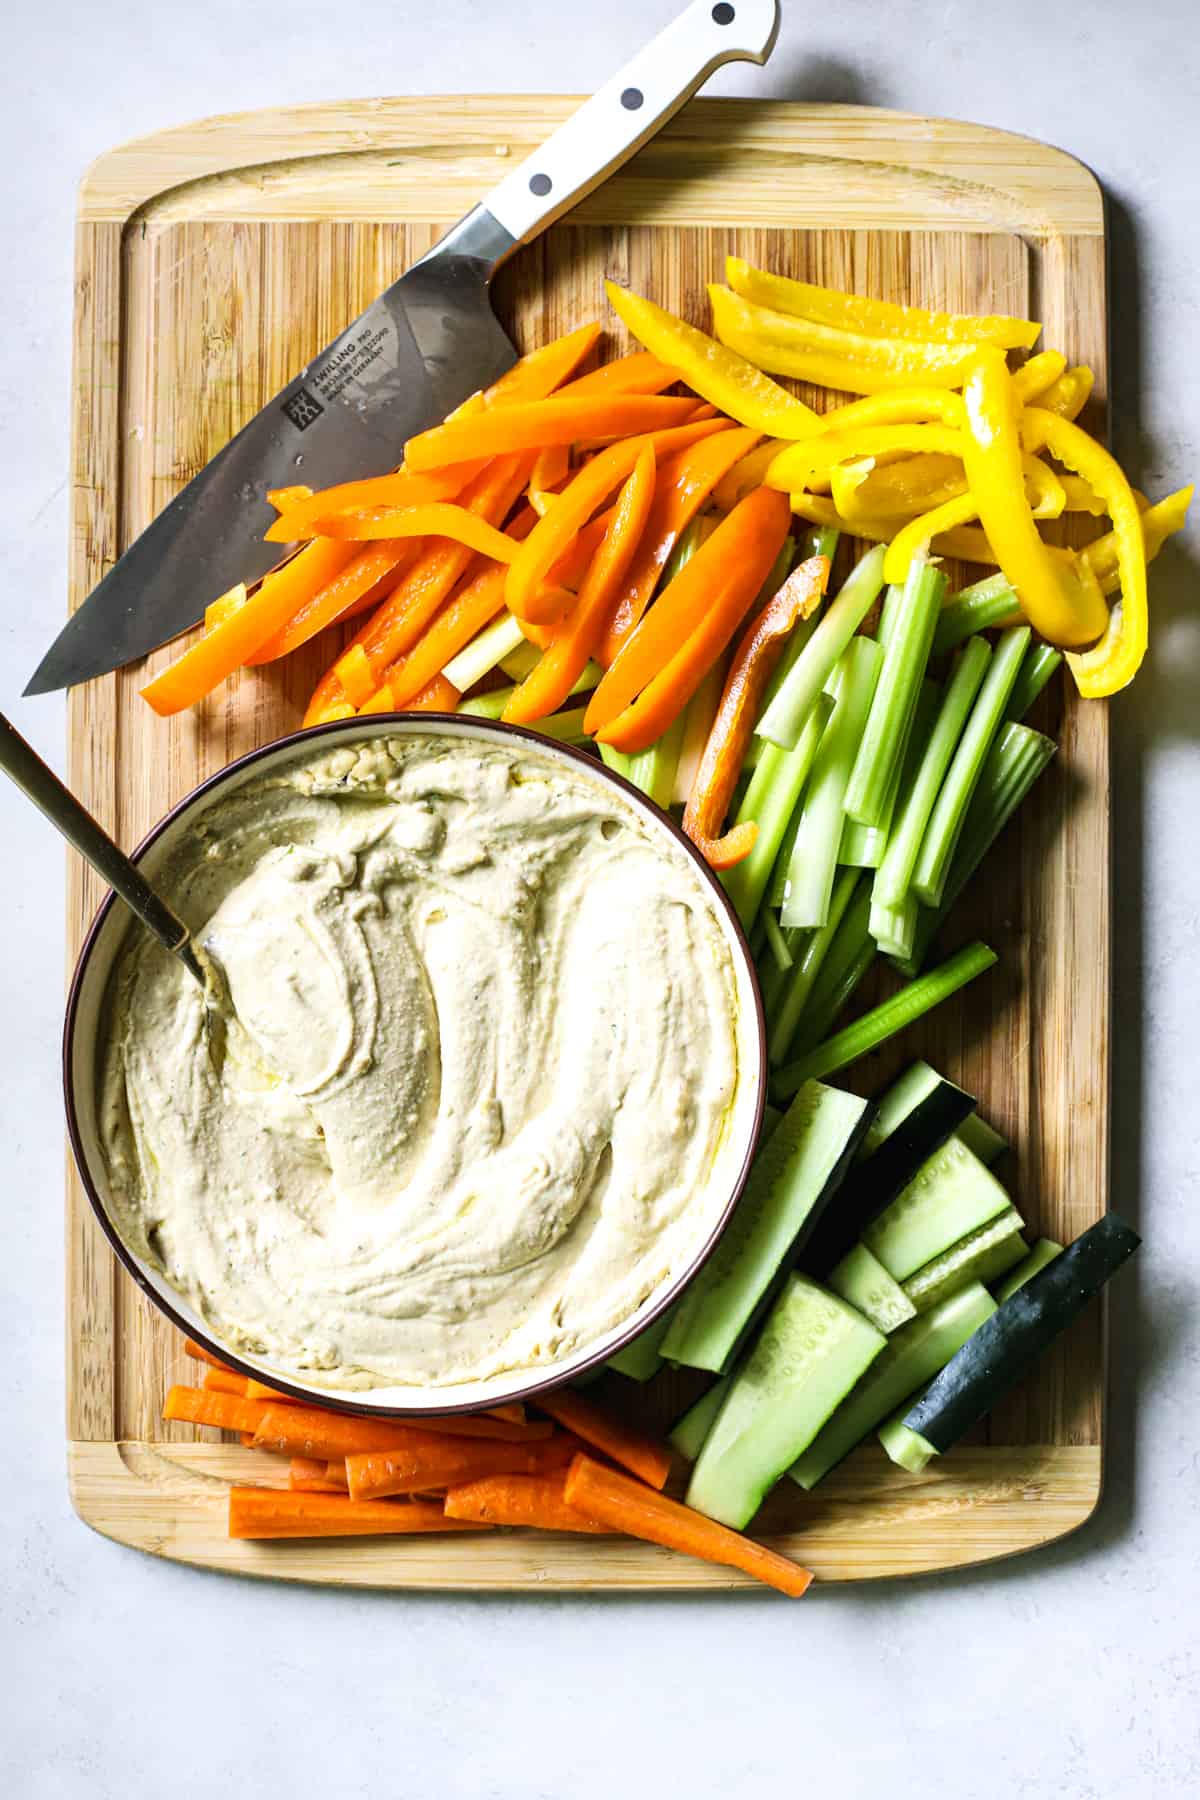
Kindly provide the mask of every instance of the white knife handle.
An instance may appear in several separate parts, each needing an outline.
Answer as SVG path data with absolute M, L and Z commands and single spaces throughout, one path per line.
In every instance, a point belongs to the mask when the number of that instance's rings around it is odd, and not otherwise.
M 774 45 L 779 23 L 778 0 L 696 0 L 494 190 L 482 203 L 518 243 L 530 240 L 593 189 L 649 140 L 720 65 L 736 59 L 764 63 Z

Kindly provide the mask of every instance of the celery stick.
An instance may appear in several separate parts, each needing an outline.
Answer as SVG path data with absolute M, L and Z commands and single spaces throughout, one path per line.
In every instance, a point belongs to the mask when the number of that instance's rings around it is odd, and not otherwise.
M 870 933 L 882 953 L 903 959 L 910 955 L 914 947 L 920 907 L 912 894 L 906 894 L 900 903 L 894 906 L 884 905 L 872 897 L 869 922 Z
M 788 1054 L 800 1018 L 829 949 L 858 883 L 858 871 L 852 868 L 844 868 L 837 871 L 831 896 L 828 921 L 825 926 L 809 935 L 805 944 L 797 950 L 788 982 L 778 990 L 778 1005 L 770 1012 L 769 1059 L 772 1065 L 780 1064 Z
M 845 796 L 845 813 L 865 826 L 881 826 L 894 769 L 903 763 L 918 694 L 925 671 L 946 579 L 936 568 L 914 559 L 888 634 L 874 697 Z
M 461 702 L 456 710 L 467 714 L 495 719 L 499 718 L 516 691 L 518 686 L 514 684 L 472 697 Z M 568 692 L 570 697 L 592 690 L 600 679 L 602 672 L 598 664 L 589 662 Z M 542 722 L 534 722 L 529 729 L 542 729 Z M 548 731 L 546 735 L 559 735 Z
M 940 790 L 925 832 L 911 881 L 912 890 L 924 905 L 935 908 L 941 902 L 954 852 L 989 749 L 995 737 L 1030 638 L 1028 626 L 1010 628 L 1002 634 Z
M 793 968 L 794 958 L 791 946 L 772 909 L 768 907 L 763 909 L 762 916 L 766 934 L 767 946 L 779 970 L 785 972 Z
M 503 612 L 442 668 L 441 674 L 461 693 L 465 693 L 506 657 L 526 642 L 519 622 L 511 613 Z
M 1053 741 L 1021 724 L 1013 722 L 1002 725 L 985 763 L 962 829 L 939 906 L 920 914 L 913 955 L 898 968 L 906 976 L 917 972 L 949 910 L 1016 809 L 1055 754 L 1056 747 Z
M 627 778 L 649 798 L 664 810 L 669 806 L 674 787 L 676 772 L 685 726 L 685 715 L 682 711 L 657 741 L 645 750 L 630 756 Z
M 856 883 L 846 910 L 829 946 L 800 1018 L 791 1048 L 795 1055 L 804 1054 L 825 1038 L 876 958 L 877 948 L 869 932 L 870 884 L 860 879 Z
M 586 709 L 581 707 L 552 715 L 524 728 L 555 741 L 573 743 L 588 742 L 583 723 Z M 493 701 L 493 695 L 489 694 L 461 703 L 457 710 L 458 714 L 495 719 L 500 712 L 491 710 L 489 703 Z M 503 701 L 503 690 L 499 696 Z
M 821 739 L 805 798 L 801 820 L 792 849 L 781 917 L 786 926 L 819 929 L 827 922 L 841 836 L 845 792 L 871 705 L 883 653 L 870 638 L 856 637 L 844 653 L 841 684 L 831 719 Z
M 690 796 L 721 696 L 724 680 L 724 671 L 719 661 L 707 673 L 685 709 L 682 739 L 671 799 L 676 803 L 685 805 Z
M 596 743 L 601 759 L 605 766 L 614 772 L 628 779 L 632 759 L 627 753 L 623 753 L 613 747 L 603 743 Z
M 803 534 L 797 554 L 797 561 L 802 562 L 816 556 L 823 556 L 832 564 L 840 537 L 840 529 L 831 526 L 813 528 Z
M 1024 717 L 1063 660 L 1061 652 L 1046 644 L 1036 643 L 1030 645 L 1023 660 L 1003 715 L 1005 721 L 1019 721 Z
M 899 818 L 890 835 L 887 849 L 875 877 L 873 898 L 880 909 L 899 909 L 906 898 L 931 814 L 991 659 L 991 648 L 982 638 L 975 637 L 966 645 L 947 685 L 933 730 L 906 792 Z
M 945 654 L 972 635 L 983 630 L 1019 622 L 1021 616 L 1016 594 L 1003 574 L 997 573 L 950 597 L 942 607 L 935 632 L 931 655 L 936 657 Z
M 934 726 L 942 697 L 942 689 L 938 683 L 925 680 L 919 689 L 903 760 L 894 765 L 880 825 L 870 828 L 846 817 L 838 857 L 840 863 L 863 868 L 878 868 L 886 852 L 898 796 L 910 788 Z
M 499 666 L 503 671 L 515 684 L 521 682 L 529 675 L 540 660 L 542 652 L 534 643 L 524 641 L 518 647 L 501 658 Z
M 772 1084 L 772 1093 L 785 1096 L 796 1091 L 806 1080 L 827 1078 L 907 1027 L 998 961 L 996 953 L 979 941 L 965 947 L 935 969 L 922 976 L 779 1072 Z
M 856 566 L 835 599 L 830 604 L 758 724 L 756 733 L 785 748 L 794 747 L 819 695 L 837 663 L 882 588 L 883 546 L 876 546 Z
M 834 702 L 822 693 L 808 720 L 793 751 L 765 741 L 748 787 L 734 817 L 738 824 L 748 819 L 757 822 L 758 834 L 749 856 L 722 875 L 722 883 L 745 929 L 754 921 L 776 864 L 781 864 L 780 882 L 786 878 L 787 861 L 781 849 L 794 818 L 797 828 L 801 811 L 800 800 Z

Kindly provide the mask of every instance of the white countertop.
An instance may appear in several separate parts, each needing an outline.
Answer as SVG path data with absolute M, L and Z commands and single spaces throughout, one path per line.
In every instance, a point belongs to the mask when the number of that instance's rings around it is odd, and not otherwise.
M 0 792 L 8 877 L 3 889 L 3 1159 L 7 1251 L 0 1275 L 0 1411 L 9 1468 L 0 1554 L 0 1690 L 4 1695 L 3 1790 L 17 1800 L 319 1793 L 607 1800 L 679 1793 L 739 1800 L 788 1787 L 841 1796 L 1169 1800 L 1200 1790 L 1200 1412 L 1197 1086 L 1200 950 L 1196 844 L 1200 797 L 1200 627 L 1196 525 L 1153 572 L 1154 651 L 1133 692 L 1116 703 L 1115 1204 L 1140 1223 L 1147 1244 L 1115 1295 L 1108 1493 L 1097 1519 L 1063 1546 L 971 1575 L 817 1592 L 798 1609 L 764 1596 L 681 1599 L 464 1599 L 289 1589 L 196 1573 L 114 1546 L 79 1525 L 67 1502 L 63 1462 L 61 1138 L 58 1050 L 63 972 L 61 847 L 13 792 Z M 224 0 L 188 7 L 156 0 L 48 0 L 9 15 L 0 87 L 3 153 L 0 424 L 5 560 L 1 707 L 61 768 L 62 705 L 18 696 L 64 610 L 73 195 L 84 166 L 113 143 L 212 112 L 384 92 L 587 90 L 675 11 L 674 0 L 362 1 L 351 10 L 295 0 L 281 8 Z M 1115 418 L 1118 445 L 1144 487 L 1158 493 L 1200 472 L 1200 359 L 1197 348 L 1200 41 L 1190 0 L 1055 7 L 1038 0 L 785 4 L 785 31 L 768 70 L 725 73 L 710 91 L 863 102 L 962 117 L 1052 139 L 1099 174 L 1111 201 Z

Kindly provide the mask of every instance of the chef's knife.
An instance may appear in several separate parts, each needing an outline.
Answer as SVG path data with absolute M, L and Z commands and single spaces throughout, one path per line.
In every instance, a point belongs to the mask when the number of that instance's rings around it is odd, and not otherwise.
M 266 492 L 299 481 L 315 488 L 393 468 L 408 436 L 439 421 L 469 394 L 488 384 L 513 363 L 517 354 L 492 311 L 488 288 L 492 273 L 513 250 L 537 236 L 653 136 L 720 64 L 733 60 L 766 61 L 778 31 L 778 0 L 696 0 L 287 385 L 177 496 L 127 550 L 69 620 L 26 687 L 26 694 L 44 693 L 97 677 L 144 655 L 202 619 L 206 604 L 240 580 L 256 580 L 278 561 L 279 550 L 262 539 L 274 515 Z

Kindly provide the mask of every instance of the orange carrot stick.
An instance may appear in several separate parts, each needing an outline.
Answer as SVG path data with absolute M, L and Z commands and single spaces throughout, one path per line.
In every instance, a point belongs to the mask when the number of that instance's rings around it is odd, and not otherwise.
M 289 1467 L 288 1489 L 292 1491 L 337 1493 L 346 1491 L 344 1480 L 340 1483 L 331 1482 L 327 1477 L 327 1464 L 321 1460 L 305 1458 L 292 1458 Z
M 549 716 L 565 701 L 597 645 L 615 595 L 640 541 L 654 497 L 655 461 L 653 445 L 644 445 L 614 507 L 610 524 L 594 556 L 572 612 L 531 673 L 512 696 L 501 715 L 506 722 L 527 723 Z
M 184 1344 L 186 1354 L 215 1368 L 228 1370 L 230 1366 L 192 1339 L 186 1338 Z
M 478 1415 L 437 1416 L 412 1425 L 399 1421 L 377 1420 L 332 1412 L 320 1407 L 266 1405 L 257 1424 L 256 1445 L 286 1454 L 335 1459 L 359 1452 L 384 1451 L 406 1443 L 414 1428 L 422 1433 L 529 1445 L 548 1438 L 552 1429 L 541 1422 L 515 1424 Z
M 827 558 L 813 557 L 796 569 L 753 621 L 738 645 L 683 816 L 683 828 L 713 868 L 730 868 L 750 853 L 758 836 L 758 824 L 747 819 L 723 836 L 719 834 L 738 780 L 766 687 L 794 624 L 811 614 L 825 589 L 829 571 Z
M 344 1492 L 348 1490 L 348 1481 L 344 1458 L 329 1460 L 325 1465 L 325 1472 L 324 1479 L 332 1486 Z
M 522 1424 L 526 1422 L 527 1416 L 524 1404 L 519 1402 L 505 1403 L 486 1408 L 487 1415 L 511 1423 Z
M 692 688 L 688 689 L 682 672 L 670 684 L 670 707 L 658 707 L 655 718 L 666 712 L 668 725 L 727 643 L 771 568 L 786 534 L 791 512 L 787 504 L 780 508 L 775 490 L 761 488 L 753 490 L 718 526 L 676 576 L 637 627 L 595 691 L 584 722 L 589 733 L 599 733 L 625 714 L 641 691 L 663 675 L 682 646 L 685 651 L 694 639 L 696 651 L 687 667 L 698 663 Z M 622 723 L 621 737 L 629 735 Z
M 661 467 L 654 504 L 646 529 L 599 647 L 598 658 L 607 669 L 640 620 L 653 595 L 666 562 L 679 537 L 723 477 L 746 453 L 757 439 L 757 433 L 738 429 L 707 438 Z
M 443 1506 L 448 1517 L 501 1526 L 522 1526 L 545 1530 L 607 1535 L 612 1533 L 612 1527 L 594 1520 L 567 1504 L 565 1497 L 565 1477 L 511 1474 L 487 1477 L 449 1489 Z
M 163 1419 L 206 1425 L 229 1431 L 254 1431 L 256 1435 L 264 1416 L 270 1409 L 263 1405 L 232 1394 L 174 1385 L 169 1390 L 162 1412 Z
M 479 459 L 420 475 L 403 468 L 389 474 L 339 484 L 313 494 L 310 490 L 295 490 L 300 496 L 270 527 L 265 535 L 267 541 L 284 543 L 325 535 L 347 536 L 352 534 L 326 532 L 326 522 L 339 520 L 363 510 L 408 507 L 453 500 L 484 465 Z
M 288 1484 L 288 1491 L 293 1492 L 323 1494 L 344 1494 L 346 1490 L 335 1486 L 322 1480 L 317 1480 L 289 1475 Z
M 543 398 L 562 385 L 585 358 L 597 342 L 602 328 L 598 321 L 592 321 L 526 354 L 485 391 L 483 399 L 486 406 L 507 405 L 513 402 Z
M 254 1447 L 254 1433 L 251 1431 L 242 1431 L 237 1434 L 243 1447 Z
M 235 1539 L 290 1539 L 403 1534 L 480 1529 L 470 1522 L 447 1519 L 440 1501 L 356 1503 L 344 1494 L 322 1494 L 253 1487 L 232 1487 L 229 1496 L 229 1537 Z
M 206 1370 L 202 1384 L 204 1391 L 234 1394 L 241 1398 L 249 1398 L 247 1390 L 247 1378 L 231 1370 L 210 1367 Z
M 620 438 L 682 424 L 695 408 L 693 399 L 645 395 L 610 395 L 602 393 L 514 403 L 491 409 L 480 415 L 444 423 L 409 439 L 405 451 L 406 465 L 418 473 L 476 457 L 506 455 L 595 437 Z
M 812 1581 L 811 1572 L 789 1559 L 614 1470 L 607 1469 L 586 1456 L 576 1457 L 564 1483 L 567 1504 L 619 1531 L 710 1562 L 734 1567 L 792 1597 L 802 1596 Z
M 289 1476 L 313 1480 L 328 1481 L 327 1470 L 328 1466 L 325 1460 L 302 1457 L 292 1457 L 289 1466 Z
M 353 1499 L 373 1499 L 446 1488 L 496 1474 L 538 1472 L 537 1446 L 444 1436 L 438 1433 L 415 1429 L 408 1431 L 406 1441 L 388 1449 L 346 1455 L 346 1469 L 350 1494 Z
M 292 1396 L 281 1392 L 253 1377 L 248 1377 L 245 1383 L 245 1398 L 289 1405 L 304 1404 Z
M 575 1389 L 563 1388 L 536 1396 L 535 1404 L 561 1425 L 637 1475 L 657 1490 L 663 1487 L 670 1471 L 672 1456 L 669 1447 L 609 1415 Z

